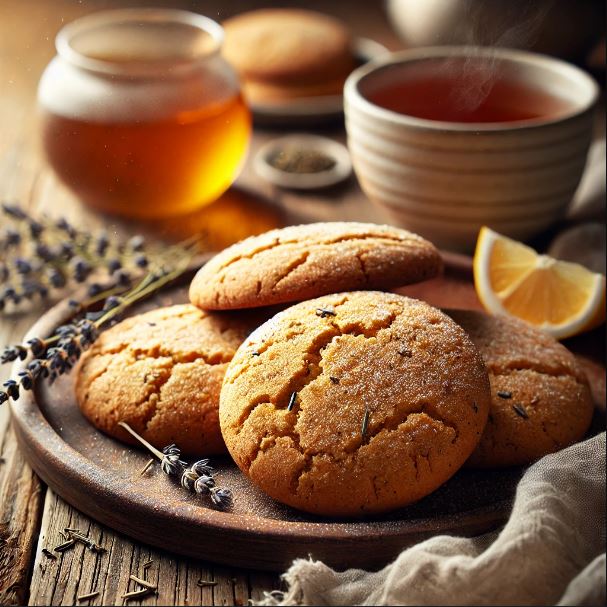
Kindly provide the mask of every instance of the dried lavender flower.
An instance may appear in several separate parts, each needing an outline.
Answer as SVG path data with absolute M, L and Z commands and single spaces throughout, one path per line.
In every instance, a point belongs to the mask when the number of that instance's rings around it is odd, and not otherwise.
M 16 345 L 12 346 L 8 346 L 5 348 L 0 356 L 0 362 L 3 363 L 12 362 L 18 359 L 23 360 L 27 357 L 27 349 L 20 345 Z
M 93 269 L 89 263 L 85 260 L 78 257 L 74 257 L 71 261 L 73 276 L 74 280 L 79 283 L 84 282 L 89 276 Z
M 87 292 L 89 297 L 95 297 L 104 291 L 104 290 L 103 286 L 98 283 L 91 283 L 88 288 Z
M 0 389 L 0 405 L 10 399 L 17 400 L 21 389 L 30 391 L 38 380 L 43 379 L 52 382 L 72 369 L 81 355 L 97 338 L 102 327 L 115 323 L 119 314 L 139 300 L 149 296 L 184 272 L 197 251 L 197 240 L 191 239 L 150 255 L 141 236 L 124 243 L 109 239 L 104 233 L 96 237 L 73 227 L 64 219 L 54 221 L 47 218 L 35 219 L 15 205 L 3 204 L 0 209 L 10 223 L 7 228 L 4 219 L 0 224 L 0 250 L 5 250 L 10 242 L 10 252 L 0 262 L 0 312 L 12 309 L 24 302 L 42 300 L 75 283 L 87 281 L 93 273 L 97 279 L 89 285 L 88 294 L 89 299 L 82 302 L 69 301 L 76 313 L 73 320 L 55 330 L 54 334 L 44 338 L 34 337 L 25 344 L 8 346 L 0 351 L 0 364 L 32 358 L 25 369 L 21 369 L 17 377 Z M 98 281 L 99 272 L 105 272 L 107 283 Z M 169 456 L 166 465 L 170 467 L 173 457 Z M 114 272 L 108 273 L 108 265 L 114 268 Z
M 96 237 L 95 244 L 95 253 L 100 257 L 104 257 L 108 249 L 110 242 L 106 233 L 102 232 Z
M 109 273 L 113 273 L 121 269 L 122 268 L 122 264 L 120 260 L 115 258 L 110 260 L 107 263 L 107 268 Z
M 0 246 L 2 261 L 0 265 L 0 312 L 26 303 L 30 306 L 50 296 L 59 296 L 65 287 L 87 281 L 94 275 L 97 282 L 100 275 L 104 275 L 112 285 L 130 287 L 132 282 L 143 275 L 149 269 L 164 265 L 164 250 L 148 248 L 142 236 L 134 236 L 125 242 L 104 232 L 95 234 L 76 227 L 64 218 L 56 219 L 34 216 L 17 205 L 4 203 L 0 210 Z M 22 277 L 28 277 L 28 282 L 21 281 Z
M 28 261 L 24 259 L 20 258 L 16 258 L 14 262 L 17 273 L 24 275 L 31 273 L 33 269 L 32 264 Z
M 36 378 L 34 374 L 29 370 L 20 372 L 18 375 L 19 379 L 20 386 L 25 390 L 29 390 L 33 389 L 34 383 Z
M 162 450 L 163 456 L 161 460 L 161 467 L 164 473 L 168 475 L 175 475 L 182 471 L 187 465 L 186 461 L 181 460 L 181 452 L 174 444 L 166 447 Z
M 193 491 L 195 482 L 199 479 L 198 474 L 190 468 L 188 468 L 182 471 L 180 483 L 183 488 L 189 491 Z
M 121 286 L 126 287 L 130 286 L 132 279 L 131 275 L 123 269 L 119 269 L 121 270 L 116 271 L 112 276 L 116 282 L 117 285 Z
M 5 389 L 5 393 L 9 396 L 8 397 L 14 400 L 19 397 L 19 386 L 15 380 L 9 379 L 2 384 Z
M 214 487 L 210 489 L 210 495 L 212 503 L 219 509 L 226 509 L 232 505 L 233 501 L 233 497 L 232 493 L 229 489 L 220 487 Z
M 8 203 L 2 203 L 2 210 L 7 216 L 22 220 L 27 218 L 27 214 L 23 211 L 21 209 L 18 205 L 12 205 Z
M 144 255 L 139 255 L 134 258 L 135 265 L 138 267 L 142 268 L 146 268 L 147 267 L 149 263 L 147 257 Z
M 208 459 L 199 460 L 190 466 L 180 459 L 181 453 L 178 447 L 174 444 L 166 446 L 161 451 L 152 445 L 131 428 L 126 422 L 117 423 L 128 432 L 154 455 L 160 462 L 162 471 L 168 475 L 173 476 L 180 475 L 180 485 L 185 489 L 198 495 L 209 495 L 212 505 L 219 509 L 226 509 L 232 504 L 233 500 L 232 492 L 228 488 L 217 487 L 212 474 L 213 470 Z
M 139 252 L 144 250 L 145 246 L 145 242 L 143 236 L 139 235 L 135 235 L 128 240 L 127 246 L 133 251 Z
M 322 307 L 316 308 L 316 315 L 322 318 L 325 318 L 329 316 L 336 316 L 336 312 L 334 307 L 332 306 L 324 306 L 326 307 Z
M 67 280 L 65 275 L 60 269 L 53 267 L 48 270 L 46 277 L 51 287 L 56 289 L 60 289 L 67 284 Z
M 196 494 L 203 495 L 209 494 L 211 489 L 215 486 L 215 482 L 213 477 L 205 475 L 200 475 L 194 483 L 194 490 Z
M 201 476 L 204 475 L 212 476 L 214 470 L 210 464 L 210 460 L 205 458 L 197 461 L 191 465 L 191 469 L 197 474 Z

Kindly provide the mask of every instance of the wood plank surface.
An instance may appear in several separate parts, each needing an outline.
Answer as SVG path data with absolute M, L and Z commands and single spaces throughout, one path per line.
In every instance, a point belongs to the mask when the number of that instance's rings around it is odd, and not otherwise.
M 261 598 L 263 590 L 277 587 L 277 575 L 216 566 L 199 560 L 183 558 L 133 542 L 127 538 L 95 523 L 69 506 L 49 489 L 45 502 L 31 584 L 30 605 L 108 605 L 121 604 L 140 605 L 247 605 L 249 598 Z M 63 552 L 53 552 L 53 548 L 65 542 L 62 534 L 67 527 L 79 529 L 103 548 L 103 553 L 95 553 L 78 543 Z M 125 601 L 124 595 L 140 587 L 129 578 L 130 574 L 157 585 L 157 590 L 144 599 Z M 77 598 L 96 592 L 100 593 L 90 599 L 81 600 Z M 47 549 L 55 559 L 42 552 Z
M 0 604 L 65 605 L 126 604 L 123 594 L 134 589 L 130 573 L 158 583 L 158 593 L 140 600 L 130 600 L 128 604 L 223 605 L 243 605 L 280 586 L 278 575 L 258 572 L 232 569 L 184 558 L 137 544 L 84 516 L 49 490 L 34 475 L 18 451 L 6 407 L 0 411 Z M 250 161 L 261 144 L 283 132 L 256 131 L 247 162 L 236 188 L 207 210 L 183 221 L 164 222 L 160 228 L 156 225 L 137 226 L 93 214 L 79 204 L 47 169 L 39 149 L 35 95 L 37 82 L 46 64 L 54 56 L 53 38 L 62 25 L 85 13 L 123 5 L 119 0 L 0 0 L 0 197 L 55 216 L 65 215 L 78 225 L 93 226 L 103 224 L 111 231 L 131 233 L 135 229 L 170 240 L 186 236 L 195 231 L 207 231 L 210 248 L 221 247 L 251 232 L 257 232 L 275 225 L 279 210 L 290 222 L 341 218 L 380 221 L 382 217 L 364 199 L 353 178 L 341 186 L 312 196 L 281 191 L 255 177 Z M 392 49 L 400 45 L 388 27 L 380 3 L 314 2 L 264 2 L 263 5 L 300 5 L 334 13 L 349 23 L 355 34 L 376 38 Z M 198 11 L 218 20 L 254 6 L 242 0 L 175 1 L 147 0 L 141 5 L 182 7 Z M 41 552 L 59 545 L 64 527 L 77 527 L 101 544 L 107 552 L 96 554 L 79 544 L 52 559 Z M 0 346 L 17 343 L 38 315 L 34 313 L 0 318 Z M 344 141 L 343 129 L 340 125 L 323 133 Z M 9 368 L 0 366 L 0 381 L 8 377 Z M 78 597 L 97 591 L 96 596 L 79 602 Z M 272 204 L 258 205 L 260 196 Z M 144 572 L 142 568 L 149 561 L 153 562 Z M 199 579 L 211 583 L 198 585 Z

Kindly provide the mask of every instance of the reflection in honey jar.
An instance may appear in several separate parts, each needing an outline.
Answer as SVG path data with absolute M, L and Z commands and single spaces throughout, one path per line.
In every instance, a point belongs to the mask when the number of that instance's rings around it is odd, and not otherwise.
M 151 217 L 186 212 L 214 200 L 230 186 L 245 152 L 250 132 L 249 113 L 239 94 L 224 102 L 157 121 L 105 122 L 68 117 L 46 112 L 43 117 L 43 144 L 50 162 L 58 176 L 85 202 L 101 210 L 131 216 Z

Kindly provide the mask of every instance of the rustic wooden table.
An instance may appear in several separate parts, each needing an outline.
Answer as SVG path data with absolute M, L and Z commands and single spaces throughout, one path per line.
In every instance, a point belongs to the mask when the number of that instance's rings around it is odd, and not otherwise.
M 143 576 L 145 563 L 151 562 L 144 575 L 158 584 L 158 594 L 129 604 L 208 605 L 245 604 L 280 586 L 279 575 L 257 572 L 253 561 L 250 571 L 215 565 L 201 560 L 184 558 L 134 542 L 80 513 L 45 486 L 25 463 L 16 443 L 10 423 L 8 406 L 0 409 L 0 604 L 63 605 L 86 604 L 124 604 L 123 595 L 131 589 L 129 574 Z M 62 25 L 86 13 L 123 4 L 118 0 L 0 0 L 0 200 L 16 201 L 32 211 L 65 216 L 75 223 L 91 227 L 103 225 L 110 231 L 130 233 L 141 230 L 169 240 L 203 230 L 208 237 L 209 248 L 218 249 L 250 233 L 273 227 L 281 216 L 289 222 L 338 219 L 379 221 L 386 219 L 364 198 L 354 178 L 327 191 L 303 195 L 276 189 L 255 176 L 251 161 L 257 149 L 265 142 L 283 132 L 255 130 L 249 157 L 235 188 L 207 209 L 185 219 L 137 226 L 89 212 L 57 181 L 39 154 L 35 94 L 37 82 L 46 64 L 54 54 L 53 38 Z M 386 22 L 380 2 L 319 1 L 292 2 L 284 1 L 273 4 L 298 5 L 332 12 L 348 22 L 355 34 L 376 39 L 392 50 L 401 46 Z M 168 1 L 146 0 L 144 5 L 170 5 L 200 11 L 219 21 L 254 4 L 243 0 Z M 45 556 L 42 549 L 59 544 L 64 527 L 78 528 L 107 549 L 96 555 L 79 544 L 56 559 Z M 18 342 L 39 313 L 0 318 L 0 347 Z M 343 127 L 339 125 L 324 130 L 324 134 L 344 141 Z M 0 382 L 6 379 L 9 369 L 0 367 Z M 198 580 L 211 580 L 213 584 L 198 586 Z M 91 592 L 99 592 L 93 598 L 78 600 Z
M 123 594 L 130 590 L 129 574 L 143 576 L 143 564 L 153 561 L 145 575 L 158 584 L 158 595 L 128 604 L 158 604 L 171 605 L 204 604 L 215 605 L 246 604 L 249 599 L 259 599 L 264 591 L 279 588 L 279 576 L 255 571 L 255 562 L 248 571 L 216 566 L 203 560 L 187 559 L 134 542 L 84 516 L 46 487 L 27 465 L 19 451 L 10 425 L 9 410 L 5 405 L 0 411 L 0 604 L 63 605 L 84 604 L 124 604 Z M 16 201 L 32 211 L 67 216 L 77 224 L 92 226 L 104 224 L 108 230 L 131 232 L 140 228 L 89 212 L 55 179 L 39 154 L 35 96 L 37 80 L 54 53 L 53 38 L 62 25 L 87 12 L 120 5 L 120 0 L 19 0 L 0 0 L 0 200 Z M 340 219 L 381 221 L 383 217 L 365 200 L 354 179 L 323 193 L 311 196 L 282 192 L 257 179 L 251 168 L 251 159 L 261 144 L 280 133 L 256 129 L 248 160 L 235 188 L 209 209 L 187 219 L 143 228 L 169 239 L 198 229 L 208 232 L 210 247 L 221 247 L 253 231 L 261 231 L 277 222 L 277 210 L 286 212 L 287 221 Z M 305 6 L 333 12 L 349 23 L 355 34 L 377 39 L 393 50 L 400 44 L 387 25 L 380 3 L 307 2 Z M 79 528 L 107 549 L 103 554 L 92 553 L 79 544 L 55 560 L 44 555 L 42 549 L 59 544 L 64 527 Z M 171 5 L 202 11 L 218 21 L 253 5 L 245 1 L 157 2 L 148 0 L 145 5 Z M 0 319 L 0 346 L 18 343 L 38 312 Z M 343 128 L 338 125 L 325 133 L 343 141 Z M 264 208 L 254 202 L 252 192 L 273 202 Z M 0 368 L 0 381 L 7 379 L 8 368 Z M 214 585 L 198 586 L 200 580 L 212 580 Z M 100 593 L 90 599 L 77 599 L 92 592 Z

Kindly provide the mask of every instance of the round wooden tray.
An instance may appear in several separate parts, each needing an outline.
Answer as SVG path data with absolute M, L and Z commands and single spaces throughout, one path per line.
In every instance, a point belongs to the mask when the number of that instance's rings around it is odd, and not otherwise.
M 138 473 L 149 457 L 146 453 L 124 445 L 104 435 L 91 426 L 80 413 L 74 398 L 73 375 L 63 377 L 51 387 L 45 386 L 25 394 L 11 406 L 14 426 L 21 449 L 32 468 L 55 492 L 81 511 L 112 528 L 140 541 L 186 555 L 241 567 L 274 570 L 282 569 L 296 557 L 312 556 L 338 568 L 358 567 L 377 568 L 389 562 L 405 547 L 430 536 L 442 533 L 473 535 L 497 526 L 507 518 L 521 469 L 481 471 L 463 469 L 435 492 L 416 504 L 383 516 L 353 521 L 336 520 L 310 516 L 274 502 L 244 477 L 228 457 L 214 459 L 222 484 L 231 488 L 236 498 L 230 513 L 210 509 L 205 501 L 187 493 L 155 467 L 143 477 Z M 471 283 L 469 259 L 449 256 L 444 277 L 398 291 L 420 297 L 438 305 L 467 308 L 478 307 Z M 37 322 L 26 338 L 52 334 L 54 328 L 68 319 L 71 312 L 66 302 L 52 309 Z M 175 285 L 129 312 L 133 314 L 158 306 L 186 301 L 188 275 L 180 285 Z M 23 363 L 19 363 L 13 371 L 18 372 Z

